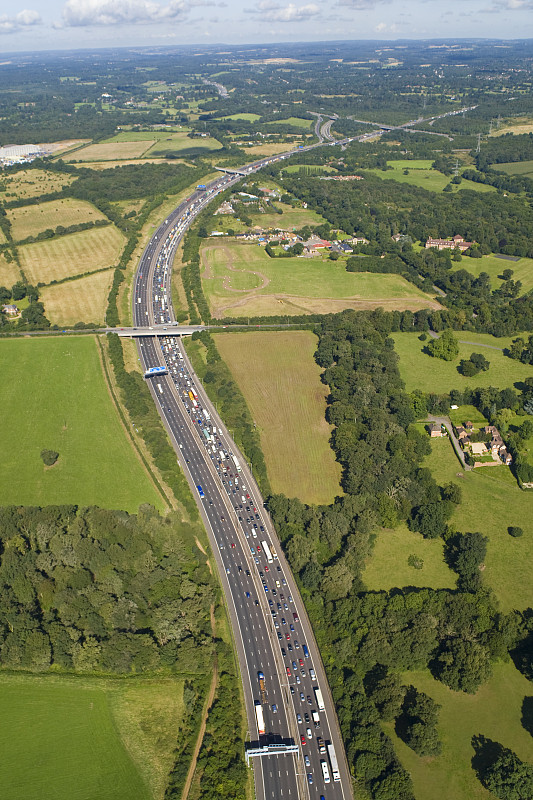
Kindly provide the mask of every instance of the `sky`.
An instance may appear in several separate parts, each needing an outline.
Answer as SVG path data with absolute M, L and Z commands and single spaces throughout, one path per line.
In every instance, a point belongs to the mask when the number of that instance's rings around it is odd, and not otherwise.
M 533 38 L 533 0 L 21 0 L 0 0 L 0 52 L 5 53 L 27 51 L 114 47 L 220 43 L 232 44 L 372 39 L 418 39 L 495 38 L 516 39 Z

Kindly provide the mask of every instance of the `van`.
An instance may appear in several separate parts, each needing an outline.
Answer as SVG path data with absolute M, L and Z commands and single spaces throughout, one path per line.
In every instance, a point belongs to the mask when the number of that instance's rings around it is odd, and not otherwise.
M 316 676 L 315 672 L 313 668 L 310 668 L 309 670 L 309 674 L 312 680 L 314 681 L 316 680 Z
M 244 495 L 242 497 L 241 495 L 241 500 L 243 503 L 243 505 L 246 501 L 246 499 Z

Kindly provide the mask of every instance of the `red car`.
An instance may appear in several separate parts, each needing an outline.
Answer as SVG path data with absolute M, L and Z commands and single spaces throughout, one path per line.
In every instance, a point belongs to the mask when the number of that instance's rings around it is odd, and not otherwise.
M 235 544 L 233 541 L 231 544 L 232 549 L 233 548 L 235 548 Z
M 306 739 L 304 735 L 302 733 L 301 738 L 301 743 L 302 745 L 306 745 Z
M 286 669 L 287 675 L 289 677 L 291 677 L 292 673 L 291 674 L 291 670 L 288 666 Z
M 258 544 L 256 548 L 258 553 L 261 552 L 261 548 Z
M 302 658 L 299 658 L 299 663 L 302 668 L 304 666 L 304 662 Z
M 268 566 L 266 564 L 265 566 L 265 571 L 268 572 L 269 570 Z
M 288 632 L 286 635 L 286 640 L 290 640 L 290 636 Z

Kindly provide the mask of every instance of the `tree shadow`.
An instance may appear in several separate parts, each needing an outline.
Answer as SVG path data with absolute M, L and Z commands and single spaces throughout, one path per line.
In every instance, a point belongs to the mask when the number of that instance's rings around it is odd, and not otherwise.
M 501 744 L 487 738 L 482 735 L 474 735 L 471 740 L 475 753 L 471 761 L 472 767 L 476 773 L 480 781 L 484 786 L 484 777 L 487 771 L 503 753 L 505 749 Z
M 521 723 L 525 730 L 533 737 L 533 696 L 525 696 L 522 705 L 522 710 Z

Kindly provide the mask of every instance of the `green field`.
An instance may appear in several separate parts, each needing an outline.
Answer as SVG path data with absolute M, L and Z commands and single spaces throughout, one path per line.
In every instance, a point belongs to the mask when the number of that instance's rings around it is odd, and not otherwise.
M 464 257 L 461 262 L 452 262 L 452 270 L 456 270 L 465 269 L 470 273 L 478 277 L 481 272 L 486 272 L 490 275 L 492 289 L 496 289 L 501 286 L 502 280 L 498 277 L 504 270 L 509 269 L 513 270 L 513 280 L 520 280 L 522 283 L 521 295 L 533 289 L 533 259 L 529 258 L 521 258 L 517 261 L 512 261 L 497 257 L 493 255 L 487 255 L 477 259 L 473 258 Z
M 307 119 L 295 117 L 291 117 L 285 119 L 272 121 L 265 124 L 272 125 L 288 125 L 305 129 L 307 129 L 314 125 L 314 120 Z
M 388 309 L 407 308 L 438 307 L 434 301 L 400 276 L 395 274 L 347 273 L 344 260 L 332 261 L 321 257 L 276 259 L 270 258 L 263 248 L 251 243 L 212 240 L 202 247 L 202 274 L 204 290 L 214 316 L 232 315 L 245 317 L 250 315 L 324 313 L 350 308 L 369 308 L 382 306 Z
M 104 215 L 91 203 L 71 198 L 63 198 L 59 200 L 44 202 L 34 205 L 23 206 L 15 209 L 10 209 L 6 212 L 12 227 L 12 236 L 15 241 L 20 241 L 30 236 L 35 236 L 41 232 L 50 229 L 54 230 L 58 226 L 68 227 L 72 225 L 106 219 Z
M 103 377 L 96 340 L 91 336 L 53 338 L 47 336 L 0 341 L 0 361 L 3 377 L 1 395 L 3 418 L 2 440 L 4 453 L 0 466 L 0 504 L 42 505 L 70 503 L 136 511 L 140 503 L 149 502 L 162 509 L 161 498 L 140 463 L 120 422 Z M 42 449 L 56 450 L 60 455 L 56 465 L 46 469 L 39 455 Z
M 4 800 L 140 800 L 162 800 L 177 730 L 183 714 L 182 680 L 150 682 L 61 677 L 0 674 L 0 700 L 2 708 L 0 780 Z
M 533 160 L 527 160 L 529 161 L 511 162 L 504 162 L 491 165 L 494 170 L 502 171 L 510 175 L 517 175 L 529 177 L 533 175 Z
M 480 532 L 489 538 L 485 568 L 483 575 L 484 580 L 494 591 L 504 612 L 514 608 L 523 609 L 533 605 L 533 584 L 530 566 L 533 560 L 533 494 L 520 490 L 509 468 L 503 466 L 480 468 L 464 473 L 447 438 L 431 440 L 432 451 L 423 464 L 429 467 L 438 484 L 442 485 L 454 481 L 461 486 L 463 497 L 462 503 L 455 510 L 451 523 L 458 530 L 464 532 Z M 525 532 L 522 538 L 514 538 L 508 535 L 507 528 L 514 525 L 521 526 Z
M 260 115 L 253 113 L 247 113 L 243 112 L 241 113 L 237 113 L 230 115 L 225 116 L 220 118 L 226 120 L 241 120 L 253 122 L 261 118 Z
M 456 337 L 461 341 L 471 342 L 467 344 L 459 344 L 459 357 L 450 363 L 427 355 L 423 352 L 428 340 L 422 343 L 414 333 L 394 333 L 395 349 L 400 357 L 399 367 L 401 376 L 404 381 L 408 392 L 418 389 L 427 392 L 445 393 L 457 387 L 457 389 L 494 386 L 501 389 L 513 386 L 515 382 L 524 380 L 533 375 L 532 367 L 504 356 L 503 351 L 491 348 L 504 348 L 510 345 L 512 338 L 498 338 L 485 334 L 478 334 L 470 332 L 456 332 Z M 481 352 L 491 364 L 488 370 L 470 378 L 465 377 L 458 372 L 457 368 L 461 359 L 468 359 L 472 352 Z
M 421 758 L 395 736 L 392 724 L 384 726 L 393 739 L 396 752 L 402 763 L 412 775 L 415 796 L 423 800 L 494 800 L 494 795 L 483 788 L 471 766 L 471 762 L 474 752 L 471 742 L 472 736 L 480 734 L 513 750 L 524 760 L 531 762 L 531 736 L 521 725 L 521 708 L 524 697 L 532 694 L 531 683 L 510 663 L 495 663 L 492 678 L 473 695 L 454 692 L 439 681 L 434 680 L 428 671 L 406 673 L 401 677 L 404 684 L 412 684 L 429 695 L 442 706 L 439 717 L 438 731 L 443 745 L 442 754 L 436 758 Z
M 290 497 L 296 496 L 306 503 L 331 503 L 341 492 L 339 485 L 341 470 L 329 445 L 331 430 L 325 419 L 327 387 L 320 381 L 320 369 L 314 360 L 317 340 L 312 332 L 304 331 L 289 332 L 261 332 L 216 335 L 216 344 L 223 359 L 228 365 L 246 400 L 259 431 L 268 474 L 273 493 L 281 492 Z M 253 368 L 249 359 L 253 352 Z
M 436 170 L 431 168 L 432 160 L 396 160 L 387 162 L 387 166 L 393 167 L 391 170 L 373 169 L 367 170 L 381 178 L 409 184 L 440 193 L 450 182 L 452 176 L 446 176 Z M 469 189 L 480 192 L 497 191 L 494 187 L 463 179 L 462 183 L 458 185 L 452 185 L 453 193 L 464 189 Z M 404 175 L 404 169 L 408 169 L 410 174 Z
M 455 588 L 456 576 L 448 567 L 443 558 L 443 542 L 439 539 L 433 540 L 425 539 L 419 534 L 408 529 L 406 525 L 401 525 L 394 530 L 384 529 L 378 531 L 371 556 L 367 562 L 363 576 L 363 580 L 368 590 L 373 591 L 389 590 L 395 587 L 411 586 L 438 588 Z M 407 563 L 410 555 L 414 555 L 423 561 L 423 568 L 417 569 Z

